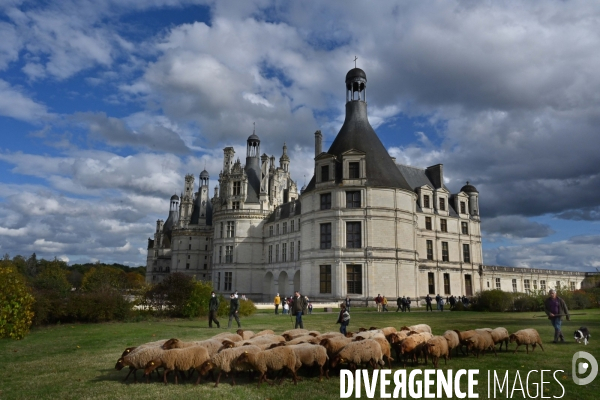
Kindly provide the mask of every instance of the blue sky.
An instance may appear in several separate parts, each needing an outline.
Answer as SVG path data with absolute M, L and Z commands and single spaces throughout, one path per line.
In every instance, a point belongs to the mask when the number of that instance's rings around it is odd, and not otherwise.
M 284 141 L 288 145 L 293 176 L 300 186 L 312 176 L 313 131 L 321 128 L 327 148 L 343 122 L 345 73 L 352 67 L 355 55 L 368 77 L 369 118 L 389 152 L 401 163 L 422 167 L 443 163 L 447 186 L 456 193 L 467 179 L 479 189 L 486 264 L 591 270 L 600 266 L 600 166 L 597 150 L 600 146 L 600 74 L 598 5 L 586 1 L 476 2 L 436 1 L 413 2 L 377 1 L 320 2 L 152 0 L 65 0 L 58 2 L 7 0 L 0 7 L 0 253 L 56 257 L 73 262 L 101 261 L 145 265 L 146 239 L 153 234 L 156 219 L 167 217 L 169 196 L 182 190 L 185 173 L 199 174 L 205 164 L 216 186 L 224 147 L 233 145 L 241 156 L 255 121 L 263 152 L 279 157 Z

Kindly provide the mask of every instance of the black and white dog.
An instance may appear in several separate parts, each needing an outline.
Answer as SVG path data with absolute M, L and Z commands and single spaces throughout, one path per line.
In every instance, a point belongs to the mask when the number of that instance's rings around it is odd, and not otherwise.
M 587 328 L 588 327 L 580 327 L 579 330 L 575 331 L 574 334 L 574 339 L 575 339 L 577 343 L 581 343 L 582 340 L 586 346 L 587 345 L 590 337 L 591 337 Z

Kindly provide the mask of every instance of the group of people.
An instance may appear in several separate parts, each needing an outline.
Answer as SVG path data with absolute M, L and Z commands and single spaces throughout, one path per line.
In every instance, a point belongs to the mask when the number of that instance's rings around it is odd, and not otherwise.
M 449 304 L 451 310 L 455 307 L 458 302 L 461 302 L 465 308 L 469 305 L 470 301 L 467 296 L 462 296 L 454 297 L 454 295 L 445 298 L 437 294 L 435 298 L 437 310 L 440 311 L 444 311 L 444 305 Z M 425 297 L 426 307 L 426 311 L 433 311 L 432 306 L 432 302 L 433 300 L 429 294 Z
M 386 297 L 385 296 L 381 296 L 381 294 L 377 294 L 379 295 L 374 299 L 376 304 L 377 310 L 377 312 L 390 312 L 387 308 L 388 301 Z
M 278 292 L 274 299 L 275 310 L 275 314 L 278 315 L 279 313 L 279 307 L 281 306 L 282 310 L 282 314 L 286 314 L 290 313 L 294 314 L 290 310 L 295 297 L 290 297 L 280 296 Z M 308 296 L 304 296 L 305 306 L 303 310 L 303 314 L 312 314 L 313 306 L 309 300 Z
M 410 309 L 412 301 L 410 297 L 401 296 L 403 297 L 398 297 L 396 302 L 397 304 L 397 308 L 396 313 L 400 310 L 403 312 L 410 312 Z
M 231 324 L 233 319 L 237 322 L 238 328 L 241 328 L 241 325 L 239 317 L 240 297 L 236 291 L 230 294 L 230 305 L 229 310 L 228 329 L 231 328 Z M 220 323 L 217 318 L 220 302 L 214 291 L 211 292 L 211 297 L 209 301 L 209 327 L 212 328 L 213 326 L 213 322 L 216 324 L 217 328 L 220 328 Z M 242 300 L 247 300 L 243 294 Z

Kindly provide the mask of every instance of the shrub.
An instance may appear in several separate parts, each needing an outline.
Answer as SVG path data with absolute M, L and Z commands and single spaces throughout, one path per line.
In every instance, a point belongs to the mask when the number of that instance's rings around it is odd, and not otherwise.
M 252 301 L 248 299 L 249 300 L 240 300 L 240 307 L 238 312 L 239 316 L 249 316 L 255 313 L 257 309 L 253 302 Z
M 17 272 L 16 268 L 8 261 L 2 261 L 0 264 L 0 338 L 7 337 L 15 339 L 22 339 L 29 331 L 32 321 L 33 316 L 32 307 L 35 301 L 28 286 L 26 284 L 25 278 Z
M 124 289 L 128 287 L 126 275 L 124 271 L 113 267 L 103 266 L 98 267 L 92 267 L 84 274 L 82 282 L 82 289 L 87 292 L 108 291 L 115 289 Z
M 191 318 L 208 315 L 209 310 L 208 308 L 209 302 L 213 288 L 211 283 L 201 282 L 196 281 L 189 297 L 186 303 L 183 307 L 182 312 L 185 317 Z
M 97 292 L 86 292 L 74 293 L 69 298 L 65 320 L 68 321 L 91 322 L 104 322 L 114 320 L 123 320 L 131 316 L 133 304 L 129 302 L 116 290 L 111 291 Z
M 195 281 L 190 277 L 181 273 L 172 273 L 163 281 L 146 291 L 142 304 L 149 310 L 157 313 L 174 317 L 180 317 L 184 316 L 184 309 L 195 287 Z M 190 307 L 187 312 L 192 312 Z
M 473 299 L 472 303 L 473 303 L 472 307 L 474 310 L 481 311 L 499 312 L 506 311 L 512 311 L 513 307 L 513 303 L 511 294 L 498 289 L 488 290 L 478 293 Z

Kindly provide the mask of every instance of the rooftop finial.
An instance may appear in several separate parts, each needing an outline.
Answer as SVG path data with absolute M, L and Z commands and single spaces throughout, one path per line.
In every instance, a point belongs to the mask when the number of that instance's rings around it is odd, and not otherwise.
M 356 62 L 358 58 L 356 55 L 354 59 L 355 65 L 355 69 L 357 67 Z
M 253 134 L 255 134 L 255 122 L 253 122 Z

